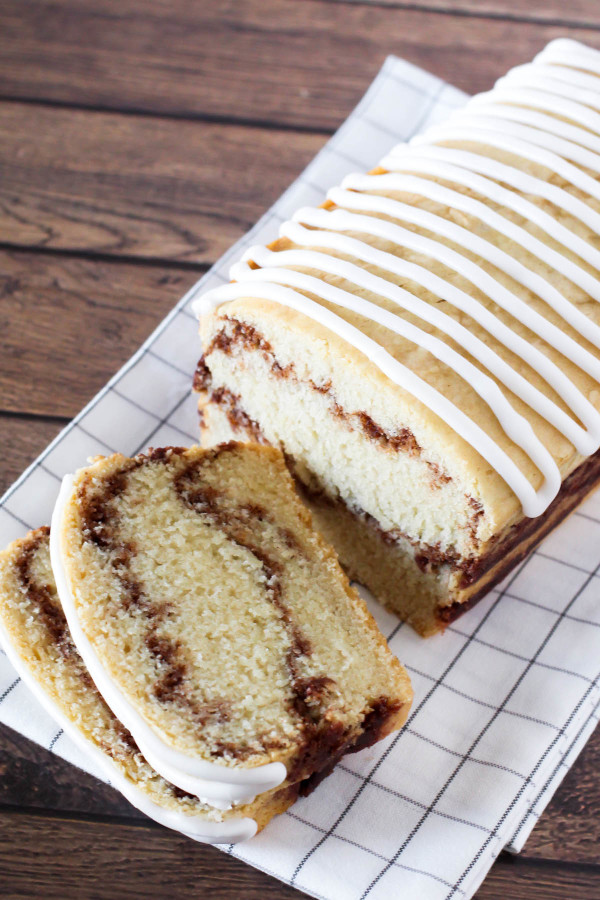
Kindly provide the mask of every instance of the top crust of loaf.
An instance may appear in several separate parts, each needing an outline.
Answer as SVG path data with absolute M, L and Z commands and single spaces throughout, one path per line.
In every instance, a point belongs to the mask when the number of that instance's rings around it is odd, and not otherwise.
M 409 428 L 428 459 L 460 483 L 465 495 L 479 503 L 485 512 L 478 524 L 479 551 L 523 517 L 519 500 L 501 477 L 463 438 L 406 390 L 395 384 L 360 352 L 337 335 L 301 313 L 265 299 L 244 297 L 222 305 L 216 313 L 202 317 L 200 325 L 206 363 L 214 376 L 214 385 L 222 383 L 214 340 L 228 319 L 249 324 L 272 345 L 280 366 L 292 365 L 302 378 L 309 377 L 318 384 L 330 383 L 337 400 L 344 408 L 364 410 L 386 433 Z M 542 484 L 542 475 L 526 454 L 508 438 L 486 403 L 458 374 L 424 350 L 371 321 L 325 301 L 309 293 L 311 299 L 332 310 L 381 344 L 390 354 L 435 387 L 475 421 L 509 454 L 536 489 Z M 600 410 L 600 388 L 592 378 L 503 310 L 459 274 L 433 259 L 377 238 L 348 232 L 351 236 L 419 264 L 475 297 L 509 327 L 541 350 L 568 375 L 596 409 Z M 474 234 L 489 239 L 528 268 L 543 275 L 594 322 L 600 325 L 600 307 L 581 289 L 502 234 L 491 231 L 481 220 L 414 194 L 380 190 L 376 192 L 456 222 Z M 467 327 L 566 411 L 566 406 L 542 378 L 468 316 L 419 285 L 367 264 L 367 270 L 403 287 Z M 564 480 L 584 459 L 564 436 L 502 385 L 512 404 L 531 424 L 556 461 Z M 494 278 L 559 327 L 595 357 L 600 358 L 600 351 L 573 329 L 538 296 L 486 262 L 482 265 Z M 582 192 L 546 169 L 491 147 L 484 147 L 485 154 L 552 183 L 581 198 Z M 542 231 L 504 207 L 501 215 L 525 228 L 545 244 L 556 249 L 599 279 L 600 273 Z M 533 195 L 526 199 L 543 208 L 566 227 L 593 244 L 597 237 L 587 226 L 561 209 Z M 395 306 L 392 311 L 452 345 L 462 356 L 469 358 L 464 350 L 438 331 Z M 351 288 L 342 278 L 313 269 L 299 269 L 336 286 Z M 361 288 L 360 295 L 380 307 L 389 308 L 384 298 Z M 288 238 L 281 238 L 269 246 L 277 252 L 297 247 Z M 486 199 L 459 185 L 449 184 L 452 189 L 486 203 Z M 451 141 L 444 145 L 467 150 L 474 149 L 467 142 Z M 600 212 L 600 202 L 585 194 L 585 204 Z M 435 240 L 452 248 L 452 242 L 436 233 Z M 478 262 L 478 257 L 462 246 L 460 252 Z M 236 375 L 232 375 L 227 385 L 235 391 Z M 407 226 L 416 233 L 429 234 L 418 226 Z M 369 174 L 381 174 L 387 170 L 378 167 Z M 329 249 L 327 255 L 347 258 Z M 323 207 L 336 209 L 329 201 Z

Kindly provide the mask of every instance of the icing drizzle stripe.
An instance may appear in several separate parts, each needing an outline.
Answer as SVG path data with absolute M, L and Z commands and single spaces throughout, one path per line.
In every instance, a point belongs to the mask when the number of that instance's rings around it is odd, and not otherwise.
M 253 248 L 230 270 L 235 283 L 214 289 L 193 304 L 200 316 L 240 296 L 263 298 L 293 308 L 329 328 L 368 357 L 386 376 L 415 396 L 454 429 L 486 459 L 517 495 L 527 517 L 544 512 L 560 487 L 561 475 L 554 460 L 525 417 L 519 414 L 494 378 L 562 433 L 583 456 L 594 453 L 600 445 L 600 414 L 562 368 L 511 328 L 472 295 L 391 250 L 380 250 L 358 235 L 382 238 L 387 246 L 404 248 L 444 263 L 596 381 L 600 383 L 600 360 L 492 275 L 485 266 L 491 265 L 538 296 L 590 343 L 600 349 L 600 327 L 561 292 L 548 267 L 600 302 L 600 280 L 568 253 L 600 272 L 600 251 L 527 197 L 541 197 L 600 235 L 600 212 L 569 190 L 529 173 L 530 163 L 543 167 L 593 200 L 600 201 L 600 183 L 588 173 L 600 173 L 600 113 L 600 55 L 570 40 L 551 43 L 531 64 L 513 69 L 489 92 L 473 99 L 447 122 L 395 149 L 380 163 L 387 172 L 375 175 L 350 175 L 327 195 L 336 209 L 302 209 L 279 232 L 296 246 L 285 250 Z M 544 478 L 537 491 L 502 447 L 454 404 L 323 302 L 365 317 L 429 351 L 463 378 L 489 406 L 508 438 L 523 449 Z M 496 340 L 534 369 L 565 403 L 570 415 L 457 320 L 371 269 L 412 280 L 470 316 Z M 379 192 L 414 193 L 477 218 L 543 262 L 542 272 L 533 272 L 497 244 L 448 219 Z M 366 290 L 435 327 L 490 372 L 489 376 L 453 346 L 360 294 Z M 501 213 L 503 208 L 529 221 L 552 240 L 549 245 Z M 492 148 L 523 161 L 522 167 L 485 155 Z M 469 143 L 469 150 L 439 145 L 439 141 Z M 476 262 L 458 250 L 463 246 L 482 261 Z M 488 204 L 453 187 L 475 191 Z M 400 222 L 417 226 L 419 231 L 407 229 Z M 453 242 L 458 251 L 435 237 Z

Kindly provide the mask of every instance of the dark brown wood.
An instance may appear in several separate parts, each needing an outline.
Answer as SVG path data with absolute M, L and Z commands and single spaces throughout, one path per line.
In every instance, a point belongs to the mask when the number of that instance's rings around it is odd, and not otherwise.
M 257 220 L 299 173 L 325 142 L 324 136 L 219 124 L 49 108 L 43 106 L 0 103 L 0 243 L 23 246 L 183 261 L 198 264 L 211 263 Z
M 593 900 L 600 895 L 600 873 L 598 867 L 571 866 L 558 863 L 534 860 L 502 854 L 475 896 L 474 900 L 543 900 Z
M 127 820 L 146 821 L 146 817 L 129 804 L 117 791 L 69 764 L 56 755 L 28 740 L 4 725 L 0 725 L 0 813 L 8 807 L 25 809 L 75 813 L 87 816 L 118 816 Z
M 0 44 L 0 81 L 3 96 L 38 99 L 90 106 L 159 112 L 170 115 L 226 117 L 240 121 L 267 122 L 330 131 L 341 123 L 389 53 L 396 53 L 471 92 L 486 89 L 510 66 L 530 59 L 549 39 L 565 34 L 565 27 L 517 21 L 441 15 L 424 10 L 312 0 L 275 2 L 262 0 L 183 2 L 132 0 L 127 2 L 60 0 L 50 3 L 39 0 L 5 0 L 3 7 L 3 38 Z M 594 30 L 570 29 L 569 33 L 600 47 L 600 34 Z
M 0 412 L 0 429 L 2 452 L 2 459 L 0 463 L 0 496 L 21 473 L 37 456 L 56 435 L 64 425 L 59 420 L 55 421 L 39 417 L 28 416 L 20 417 L 4 415 Z M 4 391 L 0 387 L 0 396 L 4 401 Z M 0 372 L 0 385 L 2 380 L 3 368 Z M 0 797 L 2 783 L 0 774 Z M 1 342 L 0 344 L 0 356 L 2 355 Z
M 173 900 L 195 900 L 209 894 L 213 900 L 231 900 L 242 897 L 246 900 L 297 900 L 304 895 L 210 846 L 202 845 L 152 823 L 128 824 L 43 816 L 0 810 L 0 893 L 4 900 L 20 897 L 62 900 L 73 898 L 80 900 L 146 900 L 151 897 Z
M 72 417 L 131 355 L 200 274 L 189 271 L 56 256 L 0 252 L 0 409 Z M 195 340 L 195 324 L 190 320 L 190 339 Z M 33 421 L 30 434 L 35 437 L 36 425 Z
M 143 900 L 151 896 L 184 900 L 201 897 L 207 892 L 215 900 L 255 900 L 300 898 L 303 894 L 244 864 L 232 857 L 228 858 L 214 848 L 201 845 L 152 824 L 90 821 L 68 816 L 60 818 L 0 810 L 0 867 L 4 880 L 3 897 L 54 898 L 76 897 L 80 900 L 114 900 L 121 897 Z M 507 897 L 538 900 L 590 900 L 600 892 L 599 868 L 512 858 L 502 855 L 475 897 L 480 900 L 503 900 Z
M 459 13 L 472 16 L 502 18 L 529 22 L 600 26 L 600 10 L 597 0 L 569 0 L 565 3 L 558 0 L 496 0 L 348 0 L 363 5 L 387 6 L 395 9 L 414 8 L 433 13 L 454 14 Z M 330 0 L 330 2 L 345 2 L 345 0 Z

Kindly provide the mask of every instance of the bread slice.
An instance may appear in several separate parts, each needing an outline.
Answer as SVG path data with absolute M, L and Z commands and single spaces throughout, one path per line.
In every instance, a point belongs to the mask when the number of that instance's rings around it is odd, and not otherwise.
M 12 543 L 0 556 L 0 636 L 11 661 L 29 688 L 69 736 L 95 761 L 111 783 L 136 807 L 155 820 L 198 841 L 211 843 L 234 842 L 251 837 L 277 813 L 282 812 L 296 799 L 297 793 L 290 789 L 277 789 L 263 795 L 252 803 L 227 811 L 219 811 L 171 784 L 155 772 L 141 754 L 131 735 L 113 714 L 96 688 L 73 642 L 56 591 L 49 555 L 49 528 L 43 527 Z
M 52 521 L 51 557 L 58 590 L 73 638 L 98 689 L 152 766 L 172 783 L 218 808 L 230 808 L 276 788 L 307 792 L 345 752 L 360 749 L 402 726 L 413 696 L 408 678 L 340 568 L 333 550 L 312 530 L 310 516 L 297 497 L 281 453 L 274 448 L 232 443 L 211 450 L 168 448 L 130 459 L 119 455 L 99 460 L 64 484 Z
M 282 448 L 311 505 L 317 526 L 334 545 L 349 573 L 424 635 L 437 631 L 480 598 L 586 495 L 600 479 L 600 105 L 600 53 L 570 41 L 555 41 L 531 64 L 514 69 L 490 92 L 475 98 L 444 124 L 395 149 L 370 174 L 353 174 L 328 192 L 324 207 L 299 209 L 269 248 L 253 246 L 231 270 L 232 281 L 196 298 L 204 354 L 196 378 L 202 412 L 204 445 L 230 438 L 259 440 Z

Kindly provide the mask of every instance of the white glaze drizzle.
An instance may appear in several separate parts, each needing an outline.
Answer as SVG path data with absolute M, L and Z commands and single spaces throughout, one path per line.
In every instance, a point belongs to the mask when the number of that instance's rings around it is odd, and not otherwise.
M 545 480 L 537 492 L 507 453 L 482 429 L 461 410 L 429 384 L 397 360 L 379 344 L 342 318 L 298 291 L 283 285 L 269 282 L 274 273 L 265 271 L 266 278 L 258 279 L 264 272 L 248 268 L 245 274 L 248 279 L 221 286 L 206 293 L 192 304 L 193 310 L 199 317 L 209 314 L 223 303 L 240 298 L 266 299 L 302 313 L 337 334 L 373 362 L 390 380 L 404 388 L 462 435 L 501 476 L 520 499 L 525 515 L 531 517 L 541 514 L 556 494 L 560 486 L 560 473 L 550 455 L 540 444 L 529 422 L 510 408 L 505 410 L 507 414 L 502 423 L 505 433 L 526 452 L 544 474 Z M 364 301 L 340 290 L 334 303 L 363 314 Z M 500 403 L 498 386 L 489 378 L 490 391 Z M 284 270 L 290 279 L 299 274 Z M 477 380 L 483 374 L 477 369 Z M 395 317 L 390 313 L 390 325 Z
M 594 323 L 542 276 L 534 272 L 490 241 L 449 220 L 420 208 L 387 197 L 338 188 L 328 191 L 328 198 L 340 208 L 379 213 L 417 225 L 466 247 L 538 295 L 578 332 L 600 349 L 600 327 Z M 460 198 L 467 199 L 463 210 L 475 214 L 488 208 L 467 198 L 434 182 L 407 175 L 402 179 L 403 190 L 430 198 L 449 206 L 461 204 Z M 579 365 L 596 379 L 600 371 L 600 361 L 578 345 L 573 343 Z M 548 254 L 541 251 L 547 262 L 557 256 L 559 264 L 564 257 L 532 238 L 531 248 L 546 248 Z M 528 233 L 509 222 L 506 231 L 515 240 Z M 491 216 L 486 216 L 487 224 L 497 224 L 496 217 L 500 220 L 500 228 L 504 229 L 505 220 L 491 210 Z M 597 288 L 600 301 L 600 286 L 590 276 L 593 286 Z M 567 266 L 576 267 L 567 260 Z
M 513 316 L 519 319 L 548 343 L 593 377 L 600 382 L 600 361 L 513 293 L 506 289 L 479 265 L 446 245 L 373 216 L 361 216 L 341 210 L 330 211 L 313 209 L 305 209 L 297 213 L 298 219 L 313 227 L 361 232 L 379 237 L 436 259 L 456 270 Z M 573 306 L 559 296 L 563 303 L 554 298 L 557 310 L 564 314 L 565 319 L 573 318 L 568 307 Z M 483 308 L 472 297 L 467 312 L 479 321 L 478 316 Z M 289 227 L 284 224 L 282 234 L 289 237 Z M 493 262 L 495 254 L 489 253 L 484 257 Z M 534 366 L 539 368 L 542 360 L 538 357 Z M 490 330 L 496 337 L 497 325 Z M 600 346 L 600 334 L 596 335 Z M 441 278 L 437 283 L 441 289 Z M 448 284 L 446 291 L 452 288 Z
M 600 74 L 600 51 L 568 38 L 559 38 L 548 43 L 537 55 L 534 59 L 534 63 L 539 64 L 550 63 L 554 65 L 567 66 L 578 70 L 582 69 Z
M 536 148 L 540 147 L 562 156 L 596 172 L 600 172 L 600 155 L 585 148 L 571 141 L 535 128 L 486 115 L 482 109 L 471 115 L 465 111 L 461 114 L 453 115 L 450 120 L 453 126 L 466 129 L 476 125 L 479 132 L 497 132 L 503 135 L 518 139 L 522 147 L 526 147 L 526 152 L 520 151 L 520 155 L 530 159 L 535 159 L 537 155 Z M 483 135 L 481 140 L 488 140 Z
M 564 181 L 600 201 L 600 184 L 579 166 L 600 173 L 600 137 L 586 128 L 600 133 L 600 116 L 589 107 L 600 108 L 600 79 L 573 69 L 600 70 L 600 55 L 579 54 L 579 45 L 560 41 L 550 45 L 536 63 L 511 71 L 492 92 L 474 99 L 448 122 L 394 149 L 380 164 L 389 172 L 377 175 L 352 175 L 327 195 L 338 209 L 302 209 L 279 232 L 298 247 L 279 251 L 253 247 L 230 272 L 236 283 L 215 289 L 193 304 L 199 316 L 241 296 L 263 298 L 296 309 L 331 329 L 371 359 L 388 377 L 417 397 L 466 439 L 500 474 L 519 498 L 526 516 L 542 513 L 558 490 L 561 476 L 551 456 L 526 421 L 508 401 L 495 381 L 446 343 L 377 304 L 362 299 L 356 289 L 370 291 L 436 327 L 487 368 L 494 377 L 560 431 L 585 456 L 600 447 L 600 414 L 559 367 L 471 296 L 418 265 L 356 238 L 357 233 L 376 237 L 445 263 L 600 383 L 600 361 L 488 273 L 484 267 L 446 245 L 379 216 L 407 222 L 461 245 L 538 295 L 587 340 L 600 348 L 600 328 L 548 281 L 487 240 L 442 217 L 373 192 L 392 191 L 418 194 L 474 216 L 521 246 L 599 301 L 600 283 L 590 272 L 484 203 L 446 186 L 454 182 L 529 220 L 558 243 L 600 271 L 600 252 L 592 245 L 517 192 L 542 197 L 600 235 L 600 213 L 568 191 L 509 164 L 484 155 L 489 146 L 549 169 Z M 487 403 L 509 438 L 524 450 L 545 478 L 537 492 L 508 455 L 459 409 L 347 321 L 313 300 L 312 296 L 371 319 L 429 351 L 463 378 Z M 382 277 L 331 254 L 342 254 L 416 282 L 472 317 L 496 339 L 536 370 L 557 393 L 582 426 L 452 317 Z M 345 291 L 328 283 L 327 276 L 339 277 L 355 287 Z M 435 145 L 435 141 L 475 144 L 467 150 Z M 561 122 L 560 115 L 584 126 Z
M 286 779 L 286 767 L 280 762 L 270 763 L 252 768 L 232 767 L 216 764 L 181 752 L 169 745 L 146 721 L 125 696 L 117 682 L 109 676 L 79 621 L 76 604 L 64 564 L 61 538 L 65 513 L 73 493 L 74 477 L 67 475 L 63 480 L 53 513 L 50 536 L 50 557 L 58 595 L 74 642 L 97 688 L 114 714 L 130 732 L 142 754 L 151 766 L 169 782 L 192 794 L 208 805 L 224 811 L 235 805 L 251 802 L 257 795 L 280 785 Z
M 559 115 L 571 120 L 598 133 L 600 129 L 600 115 L 587 106 L 525 86 L 503 86 L 473 97 L 469 102 L 469 106 L 476 107 L 492 100 L 496 102 L 509 103 L 522 107 L 531 107 L 555 115 Z
M 519 190 L 544 198 L 586 224 L 593 231 L 600 234 L 600 214 L 565 190 L 534 176 L 525 173 L 513 166 L 495 160 L 472 151 L 436 146 L 426 148 L 429 156 L 429 150 L 443 151 L 438 156 L 497 180 L 506 182 Z M 482 130 L 465 128 L 462 139 L 469 142 L 476 141 L 527 158 L 533 158 L 523 147 L 523 143 L 509 137 L 503 138 Z M 587 190 L 583 185 L 590 181 L 593 186 L 593 196 L 600 198 L 600 185 L 580 170 L 561 159 L 562 165 L 557 167 L 559 175 L 582 189 Z M 462 129 L 448 127 L 437 130 L 435 137 L 440 140 L 461 140 L 458 135 Z M 551 159 L 555 154 L 547 154 L 539 147 L 540 164 L 552 169 Z M 412 139 L 411 148 L 420 146 L 419 139 Z M 566 172 L 576 172 L 570 179 Z
M 589 106 L 593 109 L 600 110 L 600 100 L 597 93 L 597 80 L 595 76 L 587 75 L 568 68 L 541 64 L 530 63 L 526 65 L 516 67 L 496 82 L 495 88 L 501 89 L 505 86 L 522 85 L 584 105 Z
M 588 434 L 544 394 L 539 391 L 480 340 L 454 319 L 409 292 L 357 266 L 325 253 L 312 250 L 271 251 L 263 247 L 253 247 L 246 252 L 244 259 L 252 260 L 264 270 L 270 267 L 293 267 L 311 268 L 341 277 L 360 287 L 393 301 L 401 307 L 433 325 L 460 344 L 513 392 L 541 414 L 577 446 L 582 454 L 593 453 L 600 445 L 600 415 L 558 368 L 473 299 L 426 270 L 344 235 L 306 229 L 291 224 L 284 234 L 296 243 L 330 248 L 372 263 L 377 266 L 419 281 L 430 290 L 439 293 L 441 289 L 450 303 L 467 312 L 474 311 L 476 318 L 507 346 L 523 358 L 535 359 L 557 391 L 589 427 Z M 459 369 L 464 359 L 442 342 L 430 348 L 431 336 L 412 326 L 407 330 L 405 321 L 398 317 L 389 325 L 365 300 L 365 313 L 373 320 L 387 325 L 390 329 L 424 347 L 457 371 L 485 398 L 488 387 L 487 382 L 480 382 L 472 368 Z M 290 269 L 278 268 L 276 273 L 269 271 L 267 277 L 321 294 L 324 299 L 336 300 L 331 288 L 325 289 L 295 272 L 290 280 Z M 232 278 L 243 282 L 249 275 L 239 263 L 231 269 Z
M 164 826 L 179 832 L 198 842 L 215 844 L 222 843 L 234 843 L 249 839 L 257 832 L 256 821 L 248 817 L 232 817 L 220 822 L 212 821 L 199 815 L 187 814 L 163 807 L 151 800 L 147 793 L 126 777 L 116 763 L 92 740 L 86 737 L 74 720 L 68 717 L 47 692 L 32 671 L 26 658 L 20 655 L 9 634 L 0 620 L 0 640 L 9 660 L 28 688 L 56 722 L 82 751 L 87 756 L 94 760 L 112 786 L 119 790 L 132 805 L 151 818 Z
M 493 116 L 495 120 L 509 120 L 527 125 L 531 134 L 535 134 L 537 140 L 541 140 L 543 132 L 549 132 L 565 139 L 575 145 L 580 145 L 600 156 L 600 138 L 591 132 L 558 118 L 523 107 L 502 104 L 490 98 L 489 102 L 479 102 L 477 111 L 479 114 Z M 462 111 L 452 114 L 452 118 L 457 117 L 464 113 L 474 111 L 470 100 Z M 500 121 L 496 122 L 500 127 Z M 487 95 L 492 98 L 493 94 Z
M 342 183 L 345 188 L 367 191 L 379 190 L 402 191 L 404 182 L 396 173 L 419 173 L 441 178 L 460 184 L 517 213 L 533 223 L 556 241 L 560 243 L 594 267 L 600 269 L 600 252 L 528 200 L 496 183 L 493 179 L 481 176 L 447 160 L 442 151 L 454 152 L 448 148 L 421 148 L 420 153 L 395 154 L 385 158 L 381 164 L 391 170 L 390 174 L 370 175 L 359 174 L 347 176 Z M 523 245 L 528 251 L 554 268 L 595 299 L 600 300 L 600 281 L 562 254 L 557 252 L 522 228 L 481 202 L 453 190 L 452 206 L 475 216 L 512 240 Z M 438 188 L 451 191 L 432 181 L 424 181 L 417 192 L 436 200 Z

